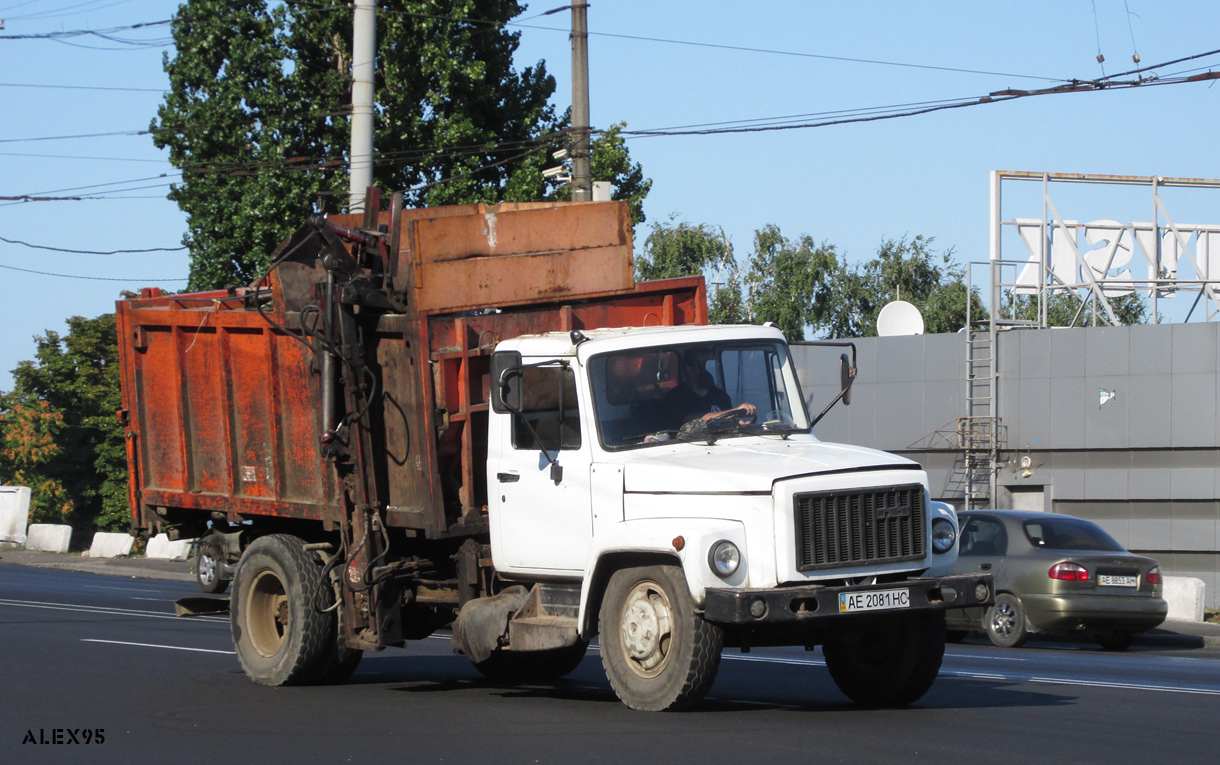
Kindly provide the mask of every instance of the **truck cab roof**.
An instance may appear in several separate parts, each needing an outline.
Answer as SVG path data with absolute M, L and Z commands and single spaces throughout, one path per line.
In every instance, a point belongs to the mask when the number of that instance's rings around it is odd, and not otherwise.
M 579 356 L 584 359 L 591 354 L 643 347 L 689 343 L 703 343 L 742 340 L 784 340 L 784 335 L 777 327 L 756 325 L 683 325 L 592 329 L 518 336 L 501 342 L 496 349 L 502 351 L 518 351 L 524 356 L 542 357 Z

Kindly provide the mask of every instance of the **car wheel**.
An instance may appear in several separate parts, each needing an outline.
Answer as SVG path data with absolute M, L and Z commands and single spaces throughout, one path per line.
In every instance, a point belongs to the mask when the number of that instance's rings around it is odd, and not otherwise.
M 1104 650 L 1117 652 L 1126 651 L 1134 642 L 1135 635 L 1130 632 L 1122 630 L 1114 630 L 1094 633 L 1094 638 Z
M 987 610 L 984 621 L 987 634 L 992 643 L 997 646 L 1009 648 L 1022 646 L 1030 636 L 1025 626 L 1025 617 L 1023 608 L 1019 598 L 1009 593 L 996 595 L 995 604 Z
M 196 558 L 195 569 L 197 583 L 201 591 L 212 594 L 219 594 L 225 592 L 229 585 L 229 580 L 222 578 L 221 573 L 221 564 L 212 551 L 201 548 Z

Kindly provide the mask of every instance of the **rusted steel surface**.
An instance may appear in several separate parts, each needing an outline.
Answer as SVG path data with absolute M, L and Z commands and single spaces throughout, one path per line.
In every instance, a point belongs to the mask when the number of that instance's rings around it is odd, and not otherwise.
M 485 473 L 490 353 L 499 341 L 523 334 L 604 327 L 707 323 L 705 288 L 701 277 L 634 284 L 629 212 L 623 203 L 476 205 L 340 217 L 303 227 L 276 250 L 277 268 L 260 288 L 168 296 L 155 289 L 117 304 L 121 370 L 135 526 L 150 531 L 163 523 L 158 508 L 235 520 L 262 516 L 342 523 L 349 508 L 373 497 L 389 526 L 412 529 L 430 539 L 485 531 Z M 336 246 L 350 247 L 348 278 L 391 274 L 393 288 L 352 314 L 360 324 L 358 357 L 376 380 L 368 407 L 349 390 L 340 399 L 348 415 L 359 409 L 361 443 L 346 497 L 334 461 L 323 444 L 322 343 L 316 340 L 318 307 L 327 276 L 321 257 Z M 365 232 L 400 228 L 400 246 Z

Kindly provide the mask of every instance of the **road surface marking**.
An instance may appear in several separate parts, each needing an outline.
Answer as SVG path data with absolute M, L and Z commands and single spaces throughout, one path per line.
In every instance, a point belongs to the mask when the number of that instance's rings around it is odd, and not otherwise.
M 139 610 L 94 606 L 62 604 L 4 599 L 0 599 L 0 605 L 5 606 L 36 608 L 84 613 L 170 619 L 180 620 L 184 618 L 171 613 L 146 611 Z M 228 623 L 229 619 L 225 617 L 190 617 L 194 621 L 204 621 L 218 623 Z
M 230 651 L 165 645 L 140 643 L 123 641 L 96 639 L 81 639 L 82 642 L 98 643 L 129 646 L 151 648 L 155 648 L 186 651 L 230 655 L 234 655 L 235 651 Z

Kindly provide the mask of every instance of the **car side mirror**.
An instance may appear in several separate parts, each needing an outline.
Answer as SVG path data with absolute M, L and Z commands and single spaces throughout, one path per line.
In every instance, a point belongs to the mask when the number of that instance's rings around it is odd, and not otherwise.
M 516 413 L 521 411 L 523 405 L 522 382 L 522 358 L 519 351 L 500 351 L 492 354 L 491 361 L 491 394 L 493 410 L 498 413 Z

